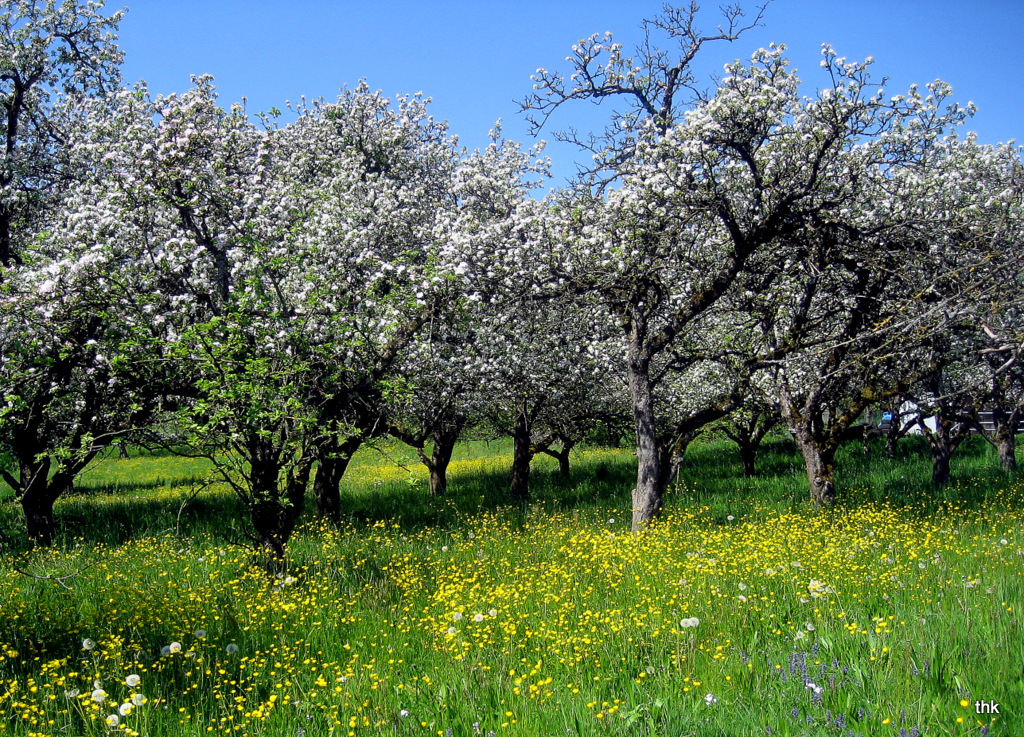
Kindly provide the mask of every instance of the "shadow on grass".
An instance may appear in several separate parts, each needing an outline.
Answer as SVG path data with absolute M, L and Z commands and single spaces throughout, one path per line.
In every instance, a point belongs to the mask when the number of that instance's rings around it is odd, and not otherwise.
M 462 528 L 472 515 L 499 510 L 523 520 L 537 509 L 627 517 L 636 473 L 636 459 L 626 448 L 615 453 L 575 457 L 570 479 L 563 479 L 554 468 L 538 464 L 531 474 L 531 499 L 524 503 L 509 498 L 507 470 L 452 475 L 446 496 L 430 497 L 424 481 L 397 481 L 341 485 L 341 519 L 365 525 L 386 520 L 410 531 L 427 526 Z M 208 491 L 190 498 L 186 490 L 189 479 L 152 479 L 136 482 L 113 481 L 85 485 L 59 502 L 56 511 L 57 545 L 70 547 L 83 540 L 112 546 L 146 536 L 203 537 L 243 543 L 249 519 L 241 502 L 227 491 Z M 895 458 L 885 458 L 883 440 L 874 440 L 866 453 L 860 441 L 844 445 L 837 456 L 837 488 L 842 506 L 881 501 L 928 510 L 953 502 L 969 507 L 989 500 L 1014 477 L 1000 470 L 995 453 L 980 437 L 967 439 L 952 460 L 953 482 L 937 489 L 931 483 L 931 457 L 925 438 L 910 437 L 902 439 Z M 757 476 L 745 478 L 733 443 L 706 437 L 690 446 L 677 483 L 666 499 L 667 505 L 706 505 L 713 518 L 743 514 L 754 508 L 786 510 L 808 506 L 807 482 L 800 457 L 789 437 L 775 435 L 766 440 L 756 462 Z M 19 504 L 10 497 L 0 502 L 0 524 L 10 549 L 28 548 Z M 466 454 L 475 458 L 498 449 L 474 447 Z M 302 521 L 314 517 L 310 494 Z M 181 489 L 180 493 L 156 493 L 170 483 Z

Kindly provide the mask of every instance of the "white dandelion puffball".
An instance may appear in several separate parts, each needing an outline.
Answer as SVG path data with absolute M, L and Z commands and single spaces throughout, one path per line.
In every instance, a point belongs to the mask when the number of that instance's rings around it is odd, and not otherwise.
M 129 674 L 125 679 L 125 683 L 127 687 L 134 688 L 140 684 L 141 680 L 140 676 L 136 674 Z

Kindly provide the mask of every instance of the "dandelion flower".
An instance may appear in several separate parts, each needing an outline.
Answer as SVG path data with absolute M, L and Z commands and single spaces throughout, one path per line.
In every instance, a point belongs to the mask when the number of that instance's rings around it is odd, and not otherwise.
M 94 689 L 91 694 L 91 700 L 98 704 L 103 704 L 108 696 L 107 692 L 100 688 Z
M 168 646 L 163 646 L 160 652 L 161 656 L 165 656 L 169 654 L 170 654 L 170 647 Z
M 457 633 L 457 629 L 453 626 L 447 629 L 447 634 L 450 635 L 454 635 Z
M 95 641 L 89 638 L 87 638 L 82 641 L 82 648 L 87 651 L 91 651 L 95 649 L 96 645 Z
M 142 706 L 147 702 L 147 698 L 141 694 L 136 694 L 131 697 L 131 701 L 132 705 L 137 706 Z
M 110 714 L 105 721 L 108 727 L 114 728 L 118 726 L 120 722 L 120 717 L 116 714 Z
M 488 615 L 493 618 L 497 616 L 498 612 L 494 609 L 490 609 L 488 612 Z
M 452 614 L 452 620 L 457 622 L 462 620 L 463 618 L 463 613 L 461 612 L 456 612 Z
M 172 654 L 180 652 L 182 650 L 182 646 L 180 642 L 174 641 L 168 647 L 168 651 Z
M 121 704 L 118 711 L 121 716 L 129 716 L 134 708 L 134 705 L 130 701 Z
M 234 643 L 231 643 L 226 646 L 225 650 L 228 655 L 232 655 L 238 653 L 239 649 L 238 645 Z
M 699 618 L 694 617 L 692 618 L 685 618 L 680 621 L 680 626 L 683 628 L 694 628 L 698 626 L 700 622 Z
M 141 680 L 140 676 L 136 674 L 131 674 L 126 677 L 125 682 L 126 686 L 133 688 L 137 687 L 140 684 Z
M 808 622 L 806 623 L 805 624 L 805 629 L 810 632 L 812 632 L 816 630 L 816 629 L 815 625 L 809 622 Z
M 478 623 L 483 621 L 484 620 L 484 616 L 482 613 L 478 613 L 473 616 L 473 621 Z
M 203 629 L 197 629 L 193 635 L 198 639 L 205 639 L 207 635 L 206 631 Z

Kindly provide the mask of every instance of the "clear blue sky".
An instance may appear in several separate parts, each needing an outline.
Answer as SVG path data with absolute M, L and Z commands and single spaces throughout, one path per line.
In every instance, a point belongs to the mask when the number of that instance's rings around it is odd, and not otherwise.
M 390 96 L 421 91 L 431 98 L 434 117 L 447 119 L 463 145 L 473 148 L 486 145 L 488 129 L 501 117 L 505 136 L 531 143 L 515 102 L 531 90 L 530 76 L 538 67 L 567 71 L 566 56 L 575 40 L 607 29 L 629 48 L 640 38 L 639 22 L 661 10 L 661 2 L 529 0 L 360 0 L 129 0 L 128 12 L 121 25 L 120 44 L 126 54 L 125 81 L 145 80 L 155 94 L 187 90 L 191 74 L 213 74 L 225 106 L 246 96 L 251 113 L 279 106 L 300 96 L 334 98 L 341 86 L 353 86 L 361 79 Z M 986 144 L 1024 137 L 1024 15 L 1024 1 L 1008 0 L 775 0 L 767 9 L 763 25 L 731 44 L 718 43 L 703 50 L 699 69 L 709 77 L 725 64 L 773 41 L 784 43 L 808 90 L 825 82 L 818 67 L 821 43 L 827 42 L 849 60 L 875 57 L 875 77 L 888 76 L 890 93 L 904 92 L 911 82 L 923 84 L 939 77 L 953 85 L 955 100 L 976 102 L 980 113 L 968 124 Z M 601 128 L 604 111 L 580 104 L 555 113 L 553 127 Z M 573 172 L 574 149 L 550 145 L 546 152 L 554 160 L 557 184 Z M 703 29 L 719 24 L 718 3 L 706 2 L 702 11 Z

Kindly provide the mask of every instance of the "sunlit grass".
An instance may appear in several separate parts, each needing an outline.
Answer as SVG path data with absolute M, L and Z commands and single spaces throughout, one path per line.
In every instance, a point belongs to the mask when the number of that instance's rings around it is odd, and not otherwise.
M 803 505 L 789 464 L 754 481 L 737 477 L 738 465 L 724 446 L 697 446 L 660 525 L 637 537 L 628 532 L 628 451 L 592 450 L 576 454 L 574 480 L 560 485 L 552 466 L 538 465 L 535 502 L 515 507 L 500 503 L 509 449 L 463 449 L 452 467 L 452 498 L 424 499 L 425 470 L 394 466 L 394 450 L 363 452 L 346 480 L 347 521 L 336 529 L 309 523 L 292 540 L 289 571 L 270 578 L 251 565 L 250 554 L 223 539 L 195 518 L 156 536 L 126 529 L 116 544 L 93 544 L 111 510 L 97 507 L 85 537 L 5 561 L 0 577 L 0 734 L 276 735 L 599 735 L 901 735 L 1017 734 L 1024 705 L 1024 642 L 1019 624 L 1024 548 L 1020 532 L 1024 486 L 1007 476 L 964 476 L 936 501 L 911 490 L 885 498 L 866 481 L 915 473 L 916 457 L 896 462 L 851 451 L 845 506 L 825 514 Z M 177 517 L 188 484 L 138 491 L 169 520 Z M 191 501 L 207 515 L 233 509 L 224 491 Z M 975 700 L 998 701 L 1000 717 L 975 715 Z M 76 511 L 112 495 L 91 495 L 64 501 Z

